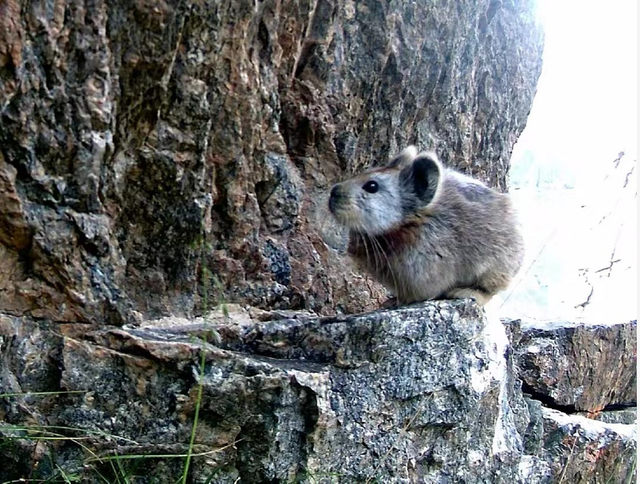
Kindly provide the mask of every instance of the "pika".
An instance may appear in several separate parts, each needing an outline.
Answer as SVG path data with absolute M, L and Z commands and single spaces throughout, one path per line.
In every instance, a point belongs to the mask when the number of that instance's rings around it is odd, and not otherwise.
M 387 288 L 395 296 L 384 305 L 390 306 L 434 299 L 473 298 L 482 306 L 507 286 L 521 268 L 524 254 L 524 244 L 509 197 L 490 188 L 479 181 L 443 166 L 433 152 L 420 152 L 412 145 L 401 152 L 384 167 L 374 169 L 333 186 L 329 199 L 329 209 L 339 224 L 349 229 L 349 253 L 358 266 Z

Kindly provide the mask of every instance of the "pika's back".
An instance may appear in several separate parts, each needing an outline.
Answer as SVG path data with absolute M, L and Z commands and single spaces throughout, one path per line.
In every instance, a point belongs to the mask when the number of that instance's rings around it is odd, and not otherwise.
M 429 299 L 471 296 L 483 303 L 508 285 L 519 269 L 523 258 L 523 245 L 509 197 L 486 186 L 479 181 L 443 167 L 433 153 L 418 153 L 414 146 L 403 151 L 384 167 L 372 170 L 333 186 L 329 201 L 329 207 L 336 220 L 350 230 L 350 253 L 361 267 L 395 294 L 400 304 Z

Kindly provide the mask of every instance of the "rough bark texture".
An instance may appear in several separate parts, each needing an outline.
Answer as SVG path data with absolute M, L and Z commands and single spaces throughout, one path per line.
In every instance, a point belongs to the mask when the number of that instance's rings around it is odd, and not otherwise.
M 480 483 L 627 482 L 635 476 L 636 426 L 604 423 L 551 409 L 523 394 L 514 363 L 522 348 L 510 346 L 501 323 L 488 321 L 473 302 L 437 302 L 353 316 L 314 318 L 302 313 L 272 314 L 230 307 L 226 316 L 221 312 L 199 320 L 167 318 L 134 328 L 107 328 L 86 333 L 86 325 L 60 325 L 47 327 L 18 318 L 0 319 L 4 344 L 0 390 L 6 392 L 66 391 L 57 395 L 15 396 L 1 400 L 3 416 L 0 479 L 61 477 L 60 471 L 98 482 L 100 474 L 112 482 L 125 476 L 138 482 L 176 482 L 184 471 L 185 457 L 161 458 L 162 454 L 186 455 L 196 408 L 199 412 L 189 482 L 322 482 L 451 482 Z M 61 434 L 75 439 L 47 442 L 37 438 Z M 115 455 L 131 457 L 114 467 L 106 458 Z M 139 455 L 158 456 L 134 460 Z
M 440 2 L 295 0 L 243 1 L 70 1 L 4 0 L 0 6 L 0 204 L 8 209 L 0 212 L 0 308 L 9 313 L 64 322 L 125 323 L 144 317 L 199 313 L 213 299 L 247 303 L 264 308 L 308 308 L 322 314 L 357 311 L 377 306 L 384 296 L 381 286 L 352 274 L 347 260 L 328 247 L 344 249 L 344 241 L 327 216 L 323 194 L 341 176 L 384 161 L 409 142 L 437 150 L 444 161 L 505 190 L 509 155 L 530 109 L 541 65 L 542 34 L 534 19 L 533 2 L 457 1 Z

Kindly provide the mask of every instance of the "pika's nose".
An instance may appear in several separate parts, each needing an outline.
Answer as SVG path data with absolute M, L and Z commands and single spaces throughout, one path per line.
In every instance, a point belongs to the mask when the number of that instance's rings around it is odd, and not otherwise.
M 329 202 L 329 208 L 332 213 L 335 213 L 336 208 L 338 203 L 341 196 L 340 185 L 335 185 L 332 189 L 330 193 Z

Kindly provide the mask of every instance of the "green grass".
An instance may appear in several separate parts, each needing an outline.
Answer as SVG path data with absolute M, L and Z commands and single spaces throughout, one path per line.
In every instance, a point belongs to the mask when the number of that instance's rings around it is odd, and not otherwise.
M 196 434 L 200 409 L 202 404 L 202 400 L 206 362 L 206 356 L 205 347 L 208 341 L 220 341 L 220 335 L 212 328 L 208 328 L 203 338 L 200 342 L 201 347 L 198 376 L 198 384 L 196 401 L 193 424 L 191 430 L 189 445 L 181 479 L 181 484 L 186 484 L 189 472 L 191 461 L 194 456 L 193 450 L 195 443 Z M 205 263 L 205 250 L 211 251 L 211 247 L 204 241 L 203 235 L 199 245 L 202 286 L 202 309 L 203 319 L 207 325 L 206 313 L 209 308 L 209 287 L 211 280 L 218 291 L 224 296 L 224 289 L 218 278 L 213 275 Z M 228 318 L 228 311 L 224 301 L 221 305 L 224 316 Z
M 200 352 L 200 363 L 196 404 L 194 415 L 194 419 L 191 431 L 189 446 L 186 458 L 181 481 L 182 484 L 186 484 L 189 468 L 191 461 L 195 439 L 200 407 L 201 407 L 203 388 L 203 383 L 206 359 L 205 361 L 205 352 L 203 347 Z
M 66 441 L 74 443 L 83 449 L 88 456 L 82 462 L 83 467 L 91 469 L 102 482 L 109 483 L 129 483 L 132 474 L 125 464 L 132 461 L 154 459 L 184 459 L 183 473 L 178 482 L 186 484 L 191 458 L 216 454 L 236 445 L 240 440 L 231 443 L 205 452 L 194 452 L 195 434 L 202 391 L 200 383 L 196 408 L 189 445 L 186 453 L 130 454 L 101 455 L 86 443 L 87 439 L 94 442 L 96 437 L 121 440 L 134 445 L 141 445 L 136 441 L 101 431 L 89 430 L 66 426 L 38 426 L 0 425 L 0 432 L 12 432 L 20 435 L 6 435 L 0 438 L 4 440 L 30 440 L 35 442 Z M 52 464 L 57 472 L 47 479 L 27 479 L 31 482 L 44 482 L 59 483 L 77 482 L 83 478 L 78 472 L 66 471 L 57 464 Z M 96 465 L 109 465 L 111 473 L 116 480 L 108 479 L 97 470 Z M 70 436 L 59 432 L 61 431 L 72 432 L 82 434 L 79 436 Z M 25 478 L 12 481 L 5 481 L 1 484 L 7 484 L 11 482 L 26 482 Z M 201 357 L 201 362 L 205 359 Z
M 197 389 L 193 421 L 186 453 L 148 454 L 121 454 L 105 455 L 92 448 L 90 444 L 99 439 L 122 441 L 135 446 L 141 445 L 133 440 L 101 431 L 76 428 L 68 426 L 8 425 L 0 424 L 0 433 L 9 434 L 0 436 L 0 441 L 23 440 L 43 442 L 67 441 L 79 446 L 88 456 L 78 465 L 84 467 L 82 472 L 66 470 L 55 463 L 49 454 L 53 474 L 47 479 L 24 478 L 12 481 L 6 481 L 0 484 L 8 484 L 12 482 L 28 482 L 75 483 L 87 477 L 86 472 L 93 473 L 103 483 L 129 484 L 133 475 L 130 463 L 151 459 L 184 459 L 181 476 L 177 482 L 181 484 L 187 484 L 193 458 L 216 454 L 236 445 L 239 441 L 235 441 L 227 445 L 204 452 L 195 452 L 197 429 L 202 403 L 206 362 L 206 348 L 210 342 L 220 342 L 220 337 L 213 327 L 206 330 L 202 338 L 194 338 L 194 343 L 199 344 Z M 202 301 L 202 311 L 206 325 L 208 320 L 206 316 L 209 306 L 209 287 L 213 287 L 224 295 L 224 289 L 218 278 L 211 274 L 208 268 L 202 262 L 201 267 Z M 30 392 L 21 393 L 17 392 L 0 394 L 0 398 L 13 398 L 88 393 L 84 389 L 70 391 Z M 98 466 L 108 466 L 109 479 L 99 472 Z M 224 317 L 228 317 L 228 311 L 224 301 L 220 306 Z M 204 261 L 204 253 L 200 252 L 201 261 Z M 208 479 L 212 480 L 215 475 L 215 470 Z

